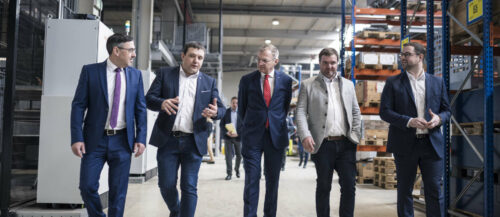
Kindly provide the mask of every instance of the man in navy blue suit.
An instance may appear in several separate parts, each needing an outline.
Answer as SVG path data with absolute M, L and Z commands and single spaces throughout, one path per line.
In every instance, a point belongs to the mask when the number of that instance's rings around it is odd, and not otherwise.
M 100 174 L 105 162 L 109 164 L 109 200 L 108 215 L 112 217 L 123 216 L 131 161 L 131 153 L 135 152 L 136 157 L 142 154 L 145 148 L 147 120 L 142 76 L 140 70 L 130 67 L 135 56 L 135 47 L 132 37 L 121 34 L 114 34 L 107 41 L 106 47 L 110 57 L 104 62 L 83 66 L 76 92 L 72 103 L 71 118 L 71 147 L 74 154 L 81 158 L 80 179 L 80 187 L 81 195 L 90 217 L 104 216 L 98 191 Z
M 275 217 L 276 215 L 279 179 L 281 164 L 281 157 L 285 147 L 288 145 L 288 132 L 286 122 L 287 113 L 290 104 L 292 91 L 292 79 L 284 73 L 273 70 L 279 61 L 279 51 L 273 44 L 267 44 L 260 48 L 257 58 L 257 70 L 242 77 L 239 84 L 238 103 L 238 112 L 242 121 L 241 129 L 239 130 L 242 142 L 242 153 L 244 161 L 245 176 L 244 199 L 244 217 L 255 217 L 257 213 L 257 209 L 259 196 L 259 185 L 261 174 L 261 162 L 262 154 L 264 154 L 264 172 L 266 175 L 266 190 L 264 206 L 264 217 Z
M 197 42 L 188 42 L 185 46 L 181 55 L 182 63 L 180 67 L 164 68 L 157 71 L 157 75 L 146 96 L 147 106 L 150 110 L 159 112 L 151 135 L 150 144 L 158 147 L 157 159 L 158 163 L 159 186 L 162 196 L 170 211 L 170 217 L 193 217 L 196 209 L 197 199 L 197 188 L 198 174 L 203 155 L 207 153 L 207 140 L 211 125 L 207 122 L 207 118 L 218 119 L 224 116 L 225 109 L 220 100 L 215 79 L 199 71 L 203 63 L 205 52 L 204 46 Z M 177 187 L 177 176 L 179 167 L 181 167 L 181 188 L 182 200 L 179 201 Z
M 241 129 L 241 120 L 238 114 L 238 109 L 237 111 L 238 103 L 238 97 L 232 97 L 231 102 L 231 106 L 226 110 L 225 115 L 220 121 L 221 135 L 223 136 L 225 144 L 225 151 L 226 169 L 227 175 L 225 180 L 231 180 L 232 176 L 232 164 L 233 154 L 236 155 L 235 166 L 234 170 L 237 178 L 240 178 L 240 172 L 239 170 L 242 157 L 241 154 L 241 142 L 238 133 L 237 129 Z M 231 132 L 226 129 L 226 124 L 232 124 L 237 132 Z
M 380 117 L 390 124 L 388 138 L 387 151 L 394 154 L 398 180 L 397 187 L 397 211 L 399 217 L 414 217 L 412 194 L 417 168 L 420 167 L 424 185 L 427 216 L 444 216 L 445 209 L 443 201 L 444 197 L 441 190 L 441 183 L 443 174 L 444 138 L 440 126 L 449 120 L 450 112 L 447 92 L 442 78 L 426 73 L 424 69 L 425 47 L 417 43 L 411 42 L 404 45 L 400 58 L 404 71 L 400 74 L 387 79 L 381 98 Z

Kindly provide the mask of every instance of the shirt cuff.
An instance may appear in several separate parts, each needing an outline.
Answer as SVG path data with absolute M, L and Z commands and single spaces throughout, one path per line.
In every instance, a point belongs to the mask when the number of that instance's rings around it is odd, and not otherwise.
M 410 118 L 407 123 L 406 127 L 409 128 L 411 127 L 409 125 L 410 123 L 413 118 Z

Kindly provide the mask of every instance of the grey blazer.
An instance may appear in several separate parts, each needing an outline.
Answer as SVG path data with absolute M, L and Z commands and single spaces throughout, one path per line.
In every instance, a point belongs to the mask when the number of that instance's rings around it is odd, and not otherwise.
M 328 94 L 326 85 L 323 79 L 325 77 L 320 73 L 319 75 L 308 79 L 302 82 L 299 94 L 298 101 L 296 118 L 298 129 L 298 134 L 301 140 L 311 135 L 315 143 L 313 154 L 317 153 L 326 134 L 326 119 L 325 115 L 328 107 Z M 346 137 L 355 144 L 358 144 L 361 137 L 361 116 L 353 83 L 350 80 L 340 77 L 339 89 L 341 93 L 341 97 L 344 107 L 344 112 L 347 122 L 347 133 Z

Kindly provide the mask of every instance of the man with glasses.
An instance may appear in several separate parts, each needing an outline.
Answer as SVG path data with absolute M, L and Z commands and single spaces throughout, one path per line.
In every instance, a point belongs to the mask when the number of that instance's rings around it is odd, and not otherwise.
M 131 160 L 131 153 L 135 152 L 136 157 L 140 156 L 145 149 L 147 119 L 142 76 L 140 70 L 130 67 L 136 55 L 132 37 L 121 34 L 113 34 L 107 41 L 106 47 L 110 57 L 104 62 L 83 66 L 76 92 L 72 103 L 71 118 L 71 147 L 74 154 L 81 158 L 80 179 L 80 187 L 81 195 L 90 217 L 105 217 L 98 192 L 99 184 L 99 178 L 105 162 L 109 164 L 109 197 L 108 216 L 113 217 L 123 216 L 128 183 Z
M 268 44 L 260 47 L 257 58 L 257 70 L 242 77 L 239 84 L 238 103 L 238 113 L 243 123 L 238 131 L 240 133 L 242 144 L 242 153 L 244 161 L 245 176 L 244 197 L 244 217 L 256 217 L 259 197 L 259 185 L 261 174 L 261 164 L 262 154 L 264 154 L 264 171 L 266 178 L 266 190 L 264 206 L 264 216 L 269 217 L 276 217 L 278 189 L 281 164 L 281 156 L 285 148 L 288 144 L 288 134 L 286 122 L 286 118 L 291 99 L 292 89 L 292 79 L 288 76 L 279 71 L 275 71 L 274 67 L 278 64 L 279 51 L 273 44 Z
M 188 42 L 184 47 L 181 56 L 182 61 L 181 66 L 160 68 L 156 73 L 157 76 L 153 82 L 146 96 L 147 108 L 153 111 L 160 112 L 151 133 L 150 144 L 159 148 L 157 153 L 159 186 L 161 194 L 170 211 L 170 217 L 193 217 L 197 206 L 197 189 L 198 175 L 203 155 L 207 154 L 207 142 L 212 126 L 208 119 L 221 119 L 224 115 L 225 109 L 220 100 L 215 79 L 201 72 L 200 68 L 202 67 L 205 54 L 205 47 L 198 42 Z M 180 175 L 180 182 L 181 196 L 179 200 L 177 188 L 177 180 L 179 167 L 181 168 Z
M 397 211 L 399 217 L 414 217 L 412 194 L 417 168 L 420 167 L 424 185 L 427 216 L 444 216 L 445 208 L 443 202 L 444 198 L 441 189 L 441 183 L 443 174 L 444 138 L 440 128 L 442 124 L 448 121 L 450 114 L 448 95 L 443 79 L 427 73 L 424 70 L 425 47 L 418 43 L 412 42 L 404 45 L 400 55 L 403 71 L 398 75 L 388 78 L 381 96 L 380 117 L 390 124 L 387 151 L 394 154 L 397 176 Z

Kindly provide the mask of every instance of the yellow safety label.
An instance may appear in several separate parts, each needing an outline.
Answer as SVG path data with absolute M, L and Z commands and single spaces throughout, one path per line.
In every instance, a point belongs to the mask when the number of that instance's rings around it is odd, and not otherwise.
M 401 50 L 403 50 L 403 46 L 408 43 L 409 43 L 410 39 L 409 37 L 406 37 L 402 39 L 401 44 Z
M 471 0 L 467 2 L 467 7 L 468 15 L 467 20 L 468 24 L 474 22 L 481 17 L 482 17 L 483 13 L 483 1 L 481 0 Z

